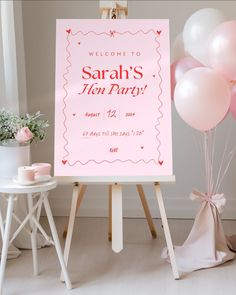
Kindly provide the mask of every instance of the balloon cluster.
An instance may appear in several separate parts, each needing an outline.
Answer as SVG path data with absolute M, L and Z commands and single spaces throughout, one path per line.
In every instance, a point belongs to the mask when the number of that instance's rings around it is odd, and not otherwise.
M 223 120 L 230 111 L 236 120 L 236 20 L 230 21 L 225 21 L 225 18 L 221 11 L 211 8 L 206 8 L 196 12 L 185 22 L 183 33 L 176 38 L 174 45 L 174 54 L 178 57 L 171 66 L 171 91 L 177 111 L 183 120 L 192 127 L 201 131 L 208 131 L 212 129 Z

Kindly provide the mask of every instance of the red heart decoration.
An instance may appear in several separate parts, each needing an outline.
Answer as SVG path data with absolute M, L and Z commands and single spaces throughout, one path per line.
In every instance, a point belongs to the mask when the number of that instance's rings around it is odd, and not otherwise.
M 159 164 L 162 165 L 163 163 L 163 161 L 159 161 Z
M 162 31 L 161 30 L 157 31 L 159 30 L 156 31 L 159 36 L 160 36 L 160 35 Z
M 65 165 L 67 161 L 68 160 L 62 160 L 63 165 Z
M 67 29 L 66 31 L 69 35 L 71 33 L 71 29 Z

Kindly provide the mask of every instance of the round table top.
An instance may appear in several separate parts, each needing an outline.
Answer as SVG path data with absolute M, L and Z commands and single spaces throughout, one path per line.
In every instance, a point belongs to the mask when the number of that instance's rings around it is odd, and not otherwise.
M 51 190 L 57 187 L 57 183 L 56 179 L 52 177 L 50 180 L 42 182 L 39 182 L 33 185 L 21 185 L 16 183 L 11 179 L 0 179 L 0 193 L 17 194 L 25 194 L 32 193 L 43 192 Z

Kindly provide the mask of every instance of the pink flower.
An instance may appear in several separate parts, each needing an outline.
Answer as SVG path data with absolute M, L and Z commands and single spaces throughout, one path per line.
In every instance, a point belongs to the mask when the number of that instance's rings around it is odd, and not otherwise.
M 20 129 L 15 136 L 15 139 L 20 143 L 26 143 L 32 139 L 33 138 L 33 134 L 32 133 L 28 127 L 24 127 Z

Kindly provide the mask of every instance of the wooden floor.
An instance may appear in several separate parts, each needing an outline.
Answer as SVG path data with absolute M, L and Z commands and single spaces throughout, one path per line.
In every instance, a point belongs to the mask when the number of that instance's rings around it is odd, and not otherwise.
M 145 219 L 124 219 L 124 250 L 118 254 L 113 253 L 107 238 L 107 219 L 101 218 L 77 218 L 71 252 L 69 270 L 74 287 L 71 291 L 66 290 L 65 285 L 59 281 L 60 271 L 54 248 L 52 247 L 39 250 L 39 258 L 40 274 L 37 278 L 32 276 L 31 250 L 25 250 L 19 259 L 8 261 L 4 289 L 6 295 L 27 295 L 31 294 L 46 295 L 62 295 L 66 294 L 93 295 L 171 295 L 236 295 L 236 260 L 212 269 L 202 270 L 186 275 L 178 282 L 173 279 L 170 265 L 160 258 L 161 251 L 165 244 L 163 233 L 159 220 L 155 220 L 158 230 L 158 239 L 152 240 Z M 192 220 L 170 220 L 170 229 L 175 244 L 181 244 L 187 236 L 192 224 Z M 225 221 L 224 226 L 227 234 L 236 233 L 236 221 Z M 66 218 L 55 218 L 59 234 L 62 236 L 63 228 L 66 222 Z

